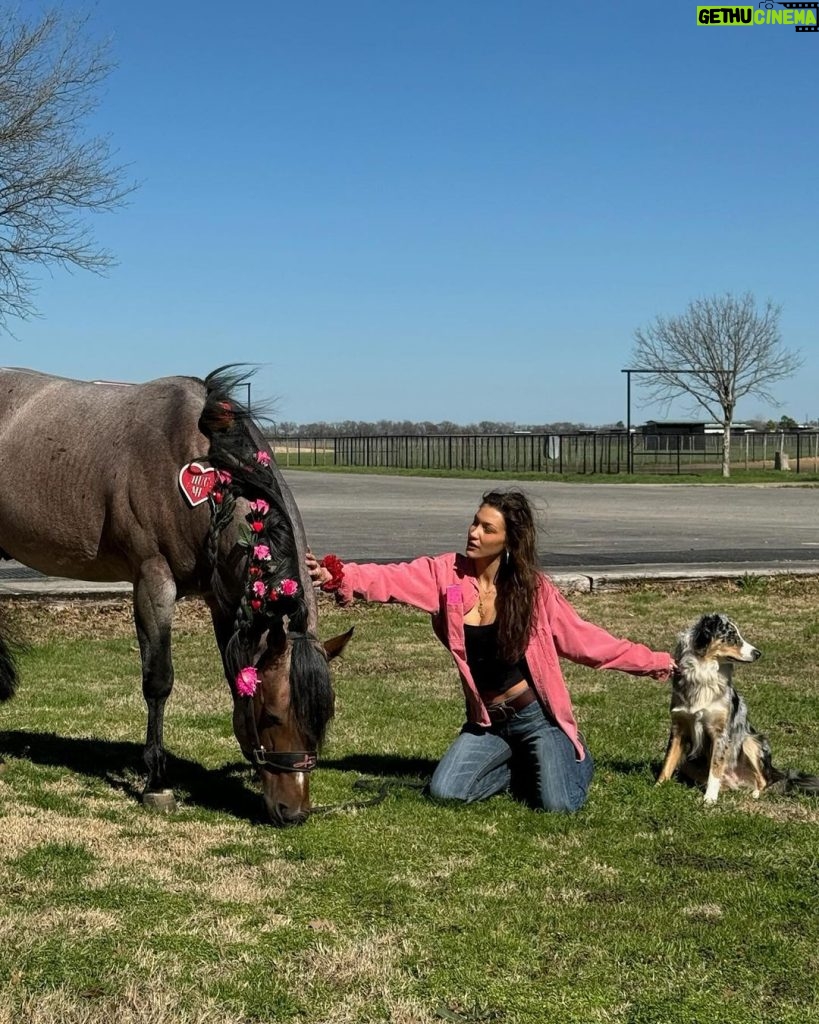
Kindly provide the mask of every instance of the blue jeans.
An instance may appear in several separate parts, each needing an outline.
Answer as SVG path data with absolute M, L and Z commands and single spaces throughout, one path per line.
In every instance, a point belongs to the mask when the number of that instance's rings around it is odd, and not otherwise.
M 429 794 L 437 799 L 477 802 L 507 789 L 537 810 L 573 812 L 582 807 L 586 800 L 593 772 L 592 758 L 584 742 L 585 758 L 578 762 L 575 747 L 565 734 L 543 710 L 539 702 L 535 701 L 503 722 L 487 728 L 468 722 L 438 764 L 430 782 Z

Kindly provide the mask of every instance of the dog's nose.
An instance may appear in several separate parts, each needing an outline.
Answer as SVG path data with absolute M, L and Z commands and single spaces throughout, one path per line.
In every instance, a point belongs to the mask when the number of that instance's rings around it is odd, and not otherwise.
M 762 652 L 755 648 L 753 648 L 751 653 L 753 662 L 757 660 L 762 656 Z

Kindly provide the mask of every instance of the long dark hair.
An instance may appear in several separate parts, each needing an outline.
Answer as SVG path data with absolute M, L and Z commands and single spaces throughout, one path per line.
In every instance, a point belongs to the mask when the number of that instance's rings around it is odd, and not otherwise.
M 500 566 L 496 579 L 496 601 L 499 653 L 509 662 L 517 661 L 524 655 L 530 635 L 535 624 L 536 610 L 535 600 L 540 577 L 537 555 L 537 528 L 531 502 L 520 490 L 511 489 L 506 491 L 493 490 L 484 494 L 481 504 L 494 508 L 503 515 L 506 533 L 506 551 L 502 553 Z

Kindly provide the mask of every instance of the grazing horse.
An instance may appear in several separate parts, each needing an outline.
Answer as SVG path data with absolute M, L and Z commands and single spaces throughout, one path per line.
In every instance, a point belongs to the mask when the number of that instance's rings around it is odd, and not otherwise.
M 327 659 L 340 651 L 347 638 L 335 638 L 323 647 L 316 638 L 316 600 L 304 563 L 306 544 L 302 520 L 258 426 L 234 395 L 249 375 L 226 366 L 205 378 L 169 377 L 137 385 L 78 382 L 23 369 L 0 369 L 0 556 L 15 559 L 46 574 L 87 580 L 131 582 L 147 713 L 145 802 L 173 808 L 173 794 L 168 790 L 163 733 L 164 707 L 172 689 L 171 624 L 176 599 L 201 593 L 210 608 L 216 638 L 234 701 L 233 726 L 243 753 L 257 769 L 270 819 L 277 824 L 302 823 L 309 813 L 309 776 L 335 704 Z M 0 638 L 0 701 L 13 696 L 17 677 L 8 644 Z

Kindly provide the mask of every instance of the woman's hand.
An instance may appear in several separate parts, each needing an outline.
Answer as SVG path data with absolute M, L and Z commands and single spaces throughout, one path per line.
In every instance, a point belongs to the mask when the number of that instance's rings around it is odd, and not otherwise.
M 333 578 L 329 570 L 320 565 L 312 551 L 308 548 L 305 555 L 305 563 L 308 570 L 314 589 L 319 589 Z

